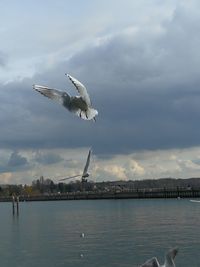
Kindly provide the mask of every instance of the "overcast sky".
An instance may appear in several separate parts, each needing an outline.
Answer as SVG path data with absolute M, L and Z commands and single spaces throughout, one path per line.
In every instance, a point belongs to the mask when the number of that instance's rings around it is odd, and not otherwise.
M 200 42 L 200 3 L 196 0 L 139 0 L 100 0 L 72 0 L 47 1 L 23 0 L 2 0 L 0 4 L 1 15 L 0 20 L 0 177 L 0 183 L 29 183 L 41 175 L 47 178 L 61 177 L 81 173 L 89 148 L 93 150 L 92 162 L 90 170 L 92 179 L 96 181 L 124 179 L 137 179 L 167 177 L 199 177 L 200 171 Z M 77 95 L 75 89 L 65 75 L 66 72 L 80 80 L 87 88 L 94 106 L 99 112 L 96 123 L 82 120 L 62 107 L 37 93 L 31 88 L 34 83 L 65 90 L 71 95 Z

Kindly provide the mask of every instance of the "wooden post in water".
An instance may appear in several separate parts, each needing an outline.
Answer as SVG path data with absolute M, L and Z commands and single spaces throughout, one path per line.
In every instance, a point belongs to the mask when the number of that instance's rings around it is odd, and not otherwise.
M 15 213 L 15 198 L 16 197 L 12 196 L 12 206 L 13 216 Z
M 18 216 L 19 214 L 19 196 L 17 196 L 16 199 L 17 213 Z
M 19 215 L 19 196 L 15 197 L 13 194 L 12 199 L 12 207 L 13 217 L 15 214 L 15 207 L 16 209 L 17 215 Z

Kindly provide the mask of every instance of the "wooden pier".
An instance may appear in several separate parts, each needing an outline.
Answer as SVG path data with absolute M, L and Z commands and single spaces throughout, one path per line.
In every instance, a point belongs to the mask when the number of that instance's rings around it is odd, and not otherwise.
M 14 204 L 12 197 L 0 197 L 0 201 L 9 201 L 13 203 L 13 210 L 16 206 L 16 212 L 19 212 L 19 201 L 46 201 L 69 200 L 83 200 L 106 199 L 159 199 L 182 198 L 200 198 L 200 189 L 180 189 L 182 188 L 168 189 L 164 188 L 162 189 L 148 189 L 116 191 L 110 191 L 108 192 L 104 191 L 92 192 L 94 191 L 77 192 L 73 192 L 60 194 L 56 193 L 50 194 L 36 195 L 32 196 L 24 195 L 19 196 Z

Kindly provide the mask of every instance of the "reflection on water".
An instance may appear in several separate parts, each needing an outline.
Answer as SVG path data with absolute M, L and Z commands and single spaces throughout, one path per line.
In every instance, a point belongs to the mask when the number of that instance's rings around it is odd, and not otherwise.
M 102 200 L 87 201 L 32 202 L 20 203 L 20 212 L 19 217 L 12 215 L 11 203 L 0 203 L 1 220 L 0 237 L 1 235 L 0 250 L 0 260 L 1 266 L 10 267 L 58 267 L 62 266 L 73 267 L 85 266 L 92 267 L 113 267 L 130 267 L 138 266 L 153 256 L 157 256 L 162 263 L 164 254 L 170 247 L 179 246 L 179 253 L 176 258 L 176 263 L 177 267 L 199 266 L 200 262 L 199 250 L 200 244 L 199 232 L 200 218 L 200 204 L 193 203 L 188 200 Z

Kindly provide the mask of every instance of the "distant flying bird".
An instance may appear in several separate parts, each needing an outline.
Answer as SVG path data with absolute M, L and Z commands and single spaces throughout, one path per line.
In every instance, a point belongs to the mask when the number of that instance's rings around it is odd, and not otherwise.
M 89 120 L 94 119 L 92 120 L 96 121 L 95 116 L 98 115 L 98 111 L 92 108 L 92 106 L 90 98 L 88 94 L 85 86 L 80 82 L 79 81 L 68 74 L 66 74 L 77 90 L 79 94 L 78 96 L 71 96 L 67 93 L 66 92 L 40 85 L 33 85 L 33 89 L 34 89 L 43 95 L 55 101 L 56 101 L 62 105 L 71 112 L 75 113 L 77 115 L 81 118 L 85 120 Z
M 141 267 L 175 267 L 174 259 L 176 255 L 178 252 L 178 248 L 174 248 L 170 250 L 169 250 L 167 254 L 165 256 L 165 260 L 164 265 L 160 265 L 156 257 L 154 257 L 151 259 L 150 259 L 140 266 Z
M 91 151 L 90 149 L 88 155 L 87 159 L 83 172 L 83 174 L 81 175 L 70 176 L 70 177 L 60 179 L 59 181 L 61 181 L 71 179 L 76 177 L 80 177 L 81 176 L 81 178 L 82 182 L 87 181 L 85 178 L 89 177 L 88 169 L 90 162 Z

